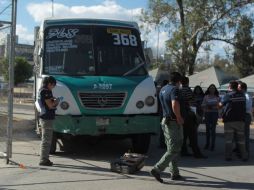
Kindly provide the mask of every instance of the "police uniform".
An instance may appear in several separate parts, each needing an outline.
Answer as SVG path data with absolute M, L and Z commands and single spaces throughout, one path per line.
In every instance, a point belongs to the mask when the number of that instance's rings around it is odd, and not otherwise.
M 165 138 L 165 143 L 167 147 L 167 151 L 166 152 L 162 157 L 159 162 L 155 165 L 154 169 L 155 169 L 159 172 L 164 171 L 166 167 L 169 167 L 172 176 L 176 176 L 179 175 L 179 170 L 177 165 L 179 154 L 181 150 L 183 139 L 183 132 L 182 125 L 179 125 L 176 121 L 176 117 L 172 109 L 172 105 L 171 101 L 176 100 L 174 101 L 179 101 L 180 99 L 179 91 L 177 87 L 173 85 L 169 84 L 162 88 L 160 92 L 159 97 L 163 111 L 162 128 Z
M 222 103 L 224 107 L 222 116 L 224 124 L 225 138 L 226 142 L 225 143 L 225 154 L 226 160 L 231 160 L 232 158 L 232 149 L 234 134 L 236 134 L 236 139 L 239 149 L 241 156 L 243 160 L 247 159 L 245 144 L 244 125 L 246 109 L 246 99 L 244 93 L 243 93 L 239 91 L 233 91 L 228 93 L 223 97 Z

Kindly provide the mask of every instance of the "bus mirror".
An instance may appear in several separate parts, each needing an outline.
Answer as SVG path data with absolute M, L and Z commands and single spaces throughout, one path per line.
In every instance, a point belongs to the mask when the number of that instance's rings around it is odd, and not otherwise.
M 41 58 L 43 55 L 44 50 L 41 48 L 40 47 L 38 54 Z

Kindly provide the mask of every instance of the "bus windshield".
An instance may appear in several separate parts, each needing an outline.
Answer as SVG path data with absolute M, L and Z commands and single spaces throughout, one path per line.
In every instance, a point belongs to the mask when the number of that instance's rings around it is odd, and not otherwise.
M 72 26 L 68 25 L 55 26 L 46 28 L 44 35 L 44 47 L 43 70 L 43 74 L 60 75 L 65 75 L 90 76 L 94 75 L 105 76 L 140 76 L 147 75 L 142 47 L 138 31 L 134 29 L 117 27 L 101 26 L 80 26 L 74 25 Z

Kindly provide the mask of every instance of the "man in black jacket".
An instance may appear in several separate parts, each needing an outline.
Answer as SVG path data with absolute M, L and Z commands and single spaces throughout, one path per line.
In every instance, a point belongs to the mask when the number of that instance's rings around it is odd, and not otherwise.
M 238 90 L 238 82 L 236 81 L 231 81 L 229 84 L 229 91 L 223 98 L 222 103 L 221 101 L 221 106 L 223 106 L 223 112 L 222 116 L 224 124 L 225 141 L 225 157 L 226 161 L 231 161 L 232 159 L 232 149 L 234 134 L 236 134 L 236 139 L 239 150 L 243 161 L 248 161 L 247 157 L 245 145 L 244 125 L 245 120 L 246 106 L 246 99 L 244 93 Z

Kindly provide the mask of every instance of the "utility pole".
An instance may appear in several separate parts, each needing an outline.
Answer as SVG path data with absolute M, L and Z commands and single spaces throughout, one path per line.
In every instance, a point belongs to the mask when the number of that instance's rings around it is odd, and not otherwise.
M 9 160 L 12 156 L 12 141 L 13 121 L 13 98 L 14 78 L 14 66 L 15 54 L 16 34 L 16 26 L 17 6 L 17 0 L 12 0 L 12 11 L 11 28 L 10 47 L 9 66 L 9 80 L 8 99 L 8 117 L 7 126 L 7 148 L 6 153 L 7 151 L 6 162 L 8 165 L 9 161 Z

